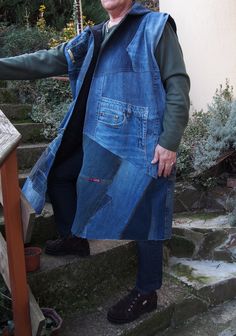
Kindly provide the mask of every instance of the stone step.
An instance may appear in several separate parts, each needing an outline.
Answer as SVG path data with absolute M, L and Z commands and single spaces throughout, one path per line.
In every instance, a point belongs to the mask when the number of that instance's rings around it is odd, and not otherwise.
M 0 88 L 0 102 L 1 104 L 12 103 L 17 103 L 19 100 L 19 98 L 17 90 L 13 89 L 4 88 Z
M 206 260 L 193 260 L 189 258 L 181 258 L 171 257 L 169 260 L 168 272 L 178 280 L 184 284 L 191 288 L 192 292 L 206 300 L 211 305 L 216 305 L 236 297 L 236 268 L 235 264 L 222 261 Z
M 190 295 L 190 291 L 179 282 L 176 281 L 168 275 L 164 277 L 164 283 L 162 288 L 158 294 L 158 306 L 157 310 L 151 313 L 143 315 L 141 318 L 132 323 L 121 325 L 117 325 L 109 323 L 106 318 L 107 310 L 120 299 L 124 295 L 128 293 L 124 285 L 120 290 L 116 292 L 106 300 L 100 300 L 100 304 L 89 311 L 80 311 L 65 317 L 61 333 L 62 336 L 73 336 L 78 335 L 95 336 L 135 336 L 152 336 L 158 331 L 168 328 L 174 319 L 181 318 L 180 312 L 181 304 L 185 303 L 189 308 L 191 302 L 191 313 L 201 312 L 207 310 L 207 305 L 197 298 Z
M 18 166 L 20 170 L 23 170 L 32 168 L 33 166 L 47 146 L 48 145 L 44 143 L 41 143 L 37 144 L 27 144 L 21 145 L 17 148 Z
M 30 172 L 30 169 L 25 169 L 27 170 L 20 170 L 19 173 L 18 178 L 19 176 L 19 184 L 22 189 L 24 183 L 28 176 Z
M 186 323 L 176 328 L 169 328 L 165 331 L 157 334 L 154 336 L 194 336 L 198 335 L 205 336 L 236 336 L 236 299 L 234 299 L 215 307 L 214 307 L 207 312 L 205 312 L 196 316 L 191 319 Z
M 43 124 L 41 123 L 26 122 L 24 123 L 14 123 L 15 128 L 17 129 L 22 136 L 21 143 L 28 143 L 30 142 L 31 144 L 42 141 L 45 141 L 45 139 L 43 135 L 42 136 Z
M 236 233 L 236 228 L 229 225 L 228 217 L 227 215 L 207 214 L 198 214 L 198 218 L 196 214 L 194 215 L 179 216 L 174 220 L 173 229 L 173 237 L 169 243 L 169 247 L 172 255 L 180 257 L 199 259 L 225 260 L 229 262 L 234 262 L 236 257 L 236 246 L 232 246 L 231 250 L 226 247 L 232 234 Z
M 217 268 L 217 263 L 212 266 L 211 261 L 208 261 L 209 265 L 203 262 L 202 267 L 196 266 L 197 272 L 194 278 L 194 272 L 190 273 L 190 270 L 183 267 L 183 265 L 187 267 L 182 259 L 175 258 L 171 258 L 170 265 L 165 268 L 165 274 L 162 287 L 158 294 L 158 309 L 154 312 L 144 315 L 136 321 L 125 325 L 113 325 L 106 321 L 106 316 L 107 310 L 124 294 L 124 290 L 120 290 L 119 293 L 115 294 L 104 302 L 101 300 L 100 304 L 89 311 L 85 311 L 81 310 L 69 316 L 64 316 L 64 323 L 61 335 L 68 336 L 83 335 L 90 336 L 94 335 L 99 336 L 149 336 L 158 335 L 163 330 L 171 326 L 176 327 L 181 326 L 194 316 L 201 313 L 205 314 L 209 308 L 236 297 L 236 275 L 231 264 L 219 264 Z M 186 260 L 185 262 L 191 267 L 191 260 Z M 219 266 L 224 274 L 219 275 Z M 227 268 L 230 267 L 231 271 Z
M 3 80 L 0 80 L 0 88 L 6 88 L 7 86 L 7 82 Z M 0 38 L 0 45 L 1 43 L 1 36 Z
M 35 217 L 35 221 L 33 225 L 32 235 L 31 240 L 31 244 L 39 246 L 44 246 L 45 242 L 48 240 L 57 238 L 57 231 L 55 225 L 53 213 L 51 205 L 52 204 L 46 203 L 41 215 L 36 215 Z M 0 206 L 0 232 L 4 234 L 4 223 L 3 210 L 1 204 Z
M 17 120 L 24 120 L 28 119 L 32 109 L 32 106 L 28 104 L 0 104 L 0 108 L 7 117 L 9 119 L 12 121 Z

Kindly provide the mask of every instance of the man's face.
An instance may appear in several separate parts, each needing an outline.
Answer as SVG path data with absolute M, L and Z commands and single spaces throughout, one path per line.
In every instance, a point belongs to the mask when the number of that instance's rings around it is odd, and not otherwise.
M 132 1 L 133 0 L 101 0 L 101 3 L 104 9 L 110 11 L 116 10 L 117 9 L 124 8 L 130 5 Z

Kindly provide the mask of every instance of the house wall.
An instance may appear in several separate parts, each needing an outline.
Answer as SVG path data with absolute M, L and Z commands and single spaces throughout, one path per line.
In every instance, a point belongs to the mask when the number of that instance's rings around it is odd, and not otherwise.
M 230 79 L 230 84 L 234 86 L 234 90 L 236 95 L 236 0 L 160 0 L 160 11 L 171 13 L 177 24 L 179 38 L 183 51 L 187 69 L 191 79 L 191 92 L 192 110 L 196 110 L 205 109 L 211 101 L 216 89 L 221 84 L 225 83 L 226 78 Z

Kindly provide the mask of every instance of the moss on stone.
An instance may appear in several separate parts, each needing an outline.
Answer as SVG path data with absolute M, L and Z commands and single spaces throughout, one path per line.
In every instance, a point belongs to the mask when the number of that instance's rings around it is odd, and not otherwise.
M 182 277 L 184 277 L 191 282 L 196 282 L 196 281 L 202 284 L 206 284 L 208 282 L 209 278 L 209 277 L 198 275 L 194 275 L 193 272 L 195 270 L 191 267 L 190 266 L 179 263 L 173 266 L 173 270 L 177 276 Z
M 174 215 L 174 219 L 185 218 L 192 220 L 208 220 L 213 219 L 219 216 L 220 215 L 222 215 L 222 213 L 216 212 L 202 212 L 200 213 L 179 213 Z

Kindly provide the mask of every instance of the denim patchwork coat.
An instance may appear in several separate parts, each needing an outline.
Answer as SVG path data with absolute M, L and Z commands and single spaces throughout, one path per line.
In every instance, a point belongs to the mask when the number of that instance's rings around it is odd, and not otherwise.
M 157 176 L 157 166 L 151 163 L 158 140 L 163 128 L 163 115 L 165 111 L 166 97 L 154 52 L 161 37 L 166 23 L 170 19 L 167 14 L 153 12 L 135 3 L 126 17 L 103 48 L 99 49 L 99 39 L 101 35 L 102 25 L 86 28 L 84 32 L 66 44 L 65 51 L 73 98 L 70 108 L 61 125 L 58 135 L 42 155 L 34 167 L 23 188 L 23 192 L 37 213 L 41 212 L 44 206 L 47 187 L 47 178 L 55 158 L 70 130 L 77 124 L 82 133 L 81 122 L 83 125 L 83 147 L 85 159 L 77 183 L 78 205 L 72 231 L 75 235 L 92 239 L 109 239 L 160 240 L 170 238 L 171 234 L 175 172 L 166 178 Z M 92 153 L 91 143 L 100 155 L 97 159 L 98 170 L 101 175 L 97 176 L 88 168 Z

